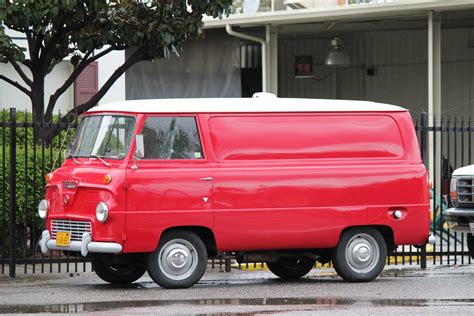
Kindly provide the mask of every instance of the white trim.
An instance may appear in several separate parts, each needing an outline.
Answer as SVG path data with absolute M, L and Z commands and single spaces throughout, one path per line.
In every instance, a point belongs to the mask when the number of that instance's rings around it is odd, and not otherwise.
M 413 0 L 388 3 L 359 5 L 348 5 L 308 9 L 288 10 L 250 14 L 234 14 L 222 19 L 206 17 L 203 19 L 205 28 L 225 27 L 226 24 L 243 26 L 246 25 L 267 25 L 265 24 L 277 25 L 301 23 L 312 23 L 329 21 L 332 22 L 336 21 L 372 19 L 385 17 L 385 18 L 418 14 L 426 14 L 429 10 L 438 11 L 460 10 L 474 8 L 474 1 L 470 0 Z
M 268 113 L 277 112 L 381 112 L 408 111 L 404 108 L 397 106 L 366 101 L 353 101 L 321 99 L 302 99 L 276 98 L 218 98 L 208 99 L 204 98 L 200 99 L 168 99 L 136 100 L 112 103 L 104 105 L 99 105 L 89 110 L 88 113 L 103 112 L 151 113 L 247 113 L 264 112 Z

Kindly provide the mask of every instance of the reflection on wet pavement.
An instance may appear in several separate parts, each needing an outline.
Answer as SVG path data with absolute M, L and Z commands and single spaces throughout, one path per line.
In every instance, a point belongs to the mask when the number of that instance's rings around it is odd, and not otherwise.
M 317 278 L 306 277 L 301 279 L 289 280 L 282 279 L 276 278 L 253 278 L 233 279 L 201 280 L 193 287 L 210 286 L 208 285 L 214 286 L 227 285 L 225 286 L 234 285 L 246 285 L 269 284 L 276 284 L 283 283 L 281 284 L 312 283 L 317 282 L 321 284 L 329 280 L 324 280 Z M 143 289 L 160 288 L 157 284 L 152 281 L 140 281 L 135 283 L 125 284 L 101 284 L 93 285 L 94 288 L 99 289 L 109 290 L 118 289 Z M 90 286 L 89 284 L 84 286 Z
M 70 304 L 32 305 L 0 305 L 0 313 L 67 313 L 92 312 L 114 310 L 126 308 L 135 308 L 184 305 L 189 306 L 222 306 L 224 305 L 237 306 L 302 306 L 310 308 L 324 308 L 347 307 L 353 305 L 371 307 L 391 306 L 408 307 L 443 306 L 474 306 L 474 299 L 385 299 L 363 300 L 342 299 L 330 298 L 254 298 L 250 299 L 204 299 L 182 300 L 162 300 L 97 302 Z

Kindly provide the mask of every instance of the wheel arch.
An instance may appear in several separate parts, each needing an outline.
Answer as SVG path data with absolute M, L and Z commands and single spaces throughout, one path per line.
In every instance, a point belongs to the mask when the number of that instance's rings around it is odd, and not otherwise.
M 208 253 L 208 257 L 212 258 L 217 256 L 217 250 L 215 238 L 213 231 L 209 227 L 201 226 L 176 226 L 174 227 L 170 227 L 164 230 L 160 235 L 158 241 L 157 248 L 159 243 L 163 236 L 172 231 L 183 230 L 189 231 L 195 233 L 203 242 L 205 246 Z

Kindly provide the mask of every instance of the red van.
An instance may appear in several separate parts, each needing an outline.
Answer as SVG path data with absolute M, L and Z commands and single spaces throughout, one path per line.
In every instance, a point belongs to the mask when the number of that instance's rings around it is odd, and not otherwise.
M 429 239 L 429 186 L 412 121 L 407 110 L 397 106 L 359 101 L 292 99 L 262 97 L 247 99 L 185 99 L 129 101 L 93 107 L 82 119 L 73 144 L 63 165 L 48 176 L 45 199 L 40 202 L 38 212 L 47 224 L 40 243 L 43 252 L 53 249 L 89 256 L 99 278 L 111 283 L 134 282 L 147 271 L 155 282 L 166 288 L 188 287 L 198 282 L 206 270 L 208 258 L 232 257 L 241 262 L 257 260 L 266 262 L 272 272 L 281 278 L 298 278 L 307 274 L 317 261 L 324 262 L 332 261 L 338 274 L 347 281 L 369 281 L 375 279 L 383 269 L 387 255 L 399 245 L 424 245 Z

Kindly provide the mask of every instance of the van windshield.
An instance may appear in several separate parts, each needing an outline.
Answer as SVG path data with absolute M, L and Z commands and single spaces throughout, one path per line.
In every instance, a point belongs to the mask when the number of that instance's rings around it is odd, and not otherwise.
M 133 134 L 135 122 L 135 118 L 128 116 L 104 115 L 85 116 L 79 125 L 73 145 L 69 151 L 68 157 L 100 157 L 116 159 L 121 159 L 127 155 Z

